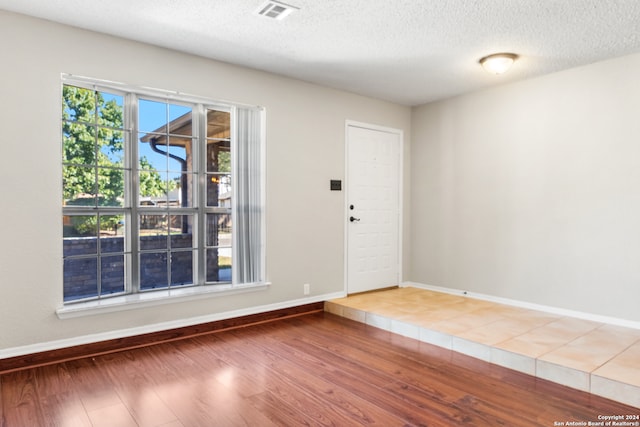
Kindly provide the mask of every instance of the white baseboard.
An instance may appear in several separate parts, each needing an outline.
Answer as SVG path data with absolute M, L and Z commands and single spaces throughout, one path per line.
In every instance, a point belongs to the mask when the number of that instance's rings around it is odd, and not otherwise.
M 625 327 L 640 330 L 640 322 L 624 319 L 606 316 L 566 309 L 558 307 L 544 305 L 478 293 L 468 292 L 468 291 L 424 284 L 413 282 L 404 282 L 399 286 L 404 287 L 413 287 L 472 298 L 507 305 L 534 310 L 570 317 L 602 323 Z
M 117 330 L 40 343 L 4 349 L 0 349 L 0 359 L 3 359 L 76 346 L 94 343 L 107 340 L 123 338 L 191 326 L 211 322 L 262 313 L 344 297 L 344 292 L 332 293 L 278 303 L 271 304 L 224 312 L 178 320 L 153 324 L 137 327 Z

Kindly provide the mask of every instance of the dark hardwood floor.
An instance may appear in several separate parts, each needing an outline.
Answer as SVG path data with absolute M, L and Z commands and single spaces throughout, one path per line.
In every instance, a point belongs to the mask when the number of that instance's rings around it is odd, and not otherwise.
M 165 426 L 349 426 L 362 425 L 395 426 L 557 426 L 569 421 L 598 422 L 598 415 L 638 415 L 640 410 L 548 382 L 326 313 L 315 313 L 126 351 L 8 373 L 0 376 L 0 427 L 70 426 Z

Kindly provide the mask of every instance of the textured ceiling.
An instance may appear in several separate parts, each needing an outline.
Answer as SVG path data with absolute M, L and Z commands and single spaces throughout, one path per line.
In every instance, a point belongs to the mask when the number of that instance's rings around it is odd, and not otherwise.
M 417 105 L 498 84 L 523 79 L 640 51 L 640 0 L 289 0 L 298 10 L 282 21 L 260 17 L 255 12 L 266 1 L 257 0 L 0 0 L 0 8 L 245 66 L 407 105 Z M 483 72 L 477 61 L 481 56 L 502 51 L 514 52 L 522 56 L 510 72 L 500 77 Z

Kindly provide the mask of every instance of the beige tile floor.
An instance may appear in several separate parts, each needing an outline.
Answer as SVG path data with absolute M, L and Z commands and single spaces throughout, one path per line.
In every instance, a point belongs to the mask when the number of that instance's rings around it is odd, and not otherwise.
M 615 400 L 640 408 L 640 330 L 627 328 L 495 303 L 481 300 L 411 287 L 405 287 L 355 295 L 325 302 L 326 311 L 500 365 L 571 387 Z

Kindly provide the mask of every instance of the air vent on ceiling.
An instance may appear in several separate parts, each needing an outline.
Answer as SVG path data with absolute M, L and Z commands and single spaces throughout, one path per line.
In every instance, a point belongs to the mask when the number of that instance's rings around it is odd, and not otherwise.
M 264 4 L 257 10 L 257 14 L 266 17 L 274 19 L 281 20 L 299 8 L 279 2 L 278 1 L 270 0 Z

